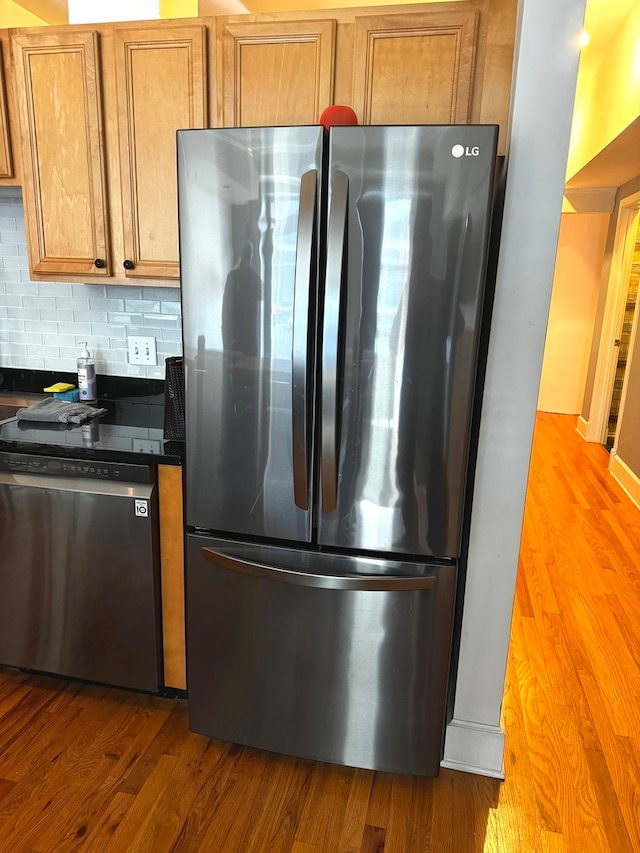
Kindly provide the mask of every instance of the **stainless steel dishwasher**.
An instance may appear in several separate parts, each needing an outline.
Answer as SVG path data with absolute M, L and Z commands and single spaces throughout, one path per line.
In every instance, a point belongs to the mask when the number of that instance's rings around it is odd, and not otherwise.
M 100 462 L 13 453 L 0 453 L 0 664 L 156 693 L 160 686 L 160 602 L 157 531 L 158 523 L 155 469 L 146 465 Z

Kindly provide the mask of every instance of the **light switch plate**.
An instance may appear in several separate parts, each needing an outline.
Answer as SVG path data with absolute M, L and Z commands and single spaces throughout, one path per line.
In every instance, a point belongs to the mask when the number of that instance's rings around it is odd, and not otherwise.
M 128 343 L 129 361 L 130 364 L 150 365 L 154 366 L 157 364 L 156 341 L 155 337 L 132 336 L 127 338 Z

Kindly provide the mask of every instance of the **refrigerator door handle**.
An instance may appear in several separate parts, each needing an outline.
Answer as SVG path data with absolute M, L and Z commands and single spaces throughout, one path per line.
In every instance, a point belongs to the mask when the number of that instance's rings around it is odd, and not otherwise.
M 203 547 L 201 551 L 204 558 L 211 563 L 238 573 L 278 582 L 299 586 L 337 590 L 388 591 L 414 591 L 434 588 L 436 581 L 436 576 L 407 577 L 376 575 L 326 575 L 275 567 L 231 556 Z
M 292 340 L 292 451 L 294 496 L 295 504 L 302 510 L 309 510 L 308 455 L 308 346 L 309 296 L 312 284 L 312 269 L 318 174 L 317 170 L 310 170 L 301 175 L 296 251 Z
M 326 265 L 322 359 L 322 397 L 321 454 L 322 512 L 333 512 L 337 506 L 337 495 L 339 452 L 338 419 L 338 380 L 341 292 L 342 286 L 348 201 L 349 178 L 344 172 L 334 169 L 331 178 L 331 196 L 328 216 L 326 246 Z

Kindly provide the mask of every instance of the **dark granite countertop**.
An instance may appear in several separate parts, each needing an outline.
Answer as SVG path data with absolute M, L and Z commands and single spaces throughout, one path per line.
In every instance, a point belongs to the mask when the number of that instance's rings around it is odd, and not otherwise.
M 33 423 L 14 419 L 0 423 L 0 451 L 40 454 L 88 460 L 153 464 L 182 464 L 184 453 L 184 442 L 164 440 L 164 382 L 161 380 L 98 376 L 99 406 L 108 410 L 105 415 L 82 426 Z M 0 399 L 4 404 L 13 400 L 18 403 L 43 397 L 42 390 L 57 381 L 65 381 L 76 385 L 76 375 L 0 367 Z

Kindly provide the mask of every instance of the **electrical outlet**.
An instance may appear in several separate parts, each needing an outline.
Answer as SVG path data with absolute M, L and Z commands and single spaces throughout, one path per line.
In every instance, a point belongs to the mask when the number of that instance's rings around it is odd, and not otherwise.
M 160 452 L 159 442 L 153 440 L 133 439 L 133 451 L 138 453 L 155 454 Z
M 157 365 L 156 341 L 156 337 L 149 337 L 133 336 L 128 338 L 129 364 L 153 365 Z

